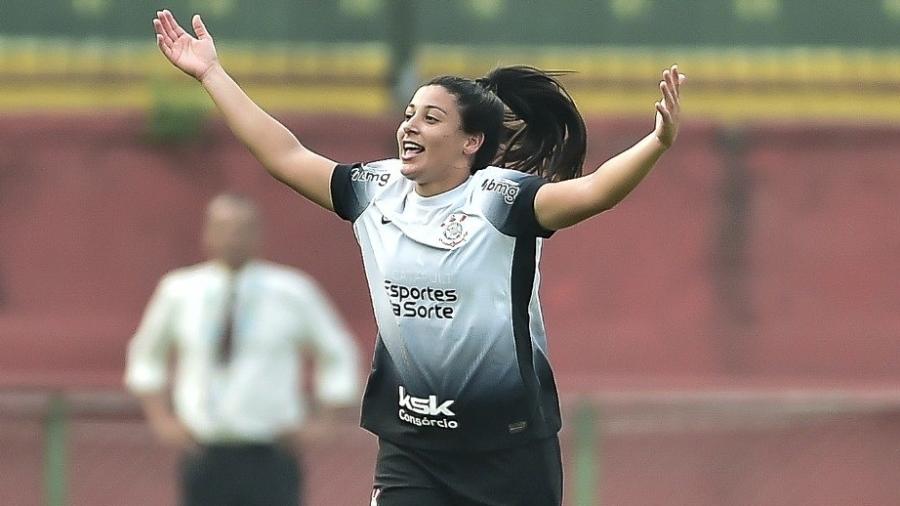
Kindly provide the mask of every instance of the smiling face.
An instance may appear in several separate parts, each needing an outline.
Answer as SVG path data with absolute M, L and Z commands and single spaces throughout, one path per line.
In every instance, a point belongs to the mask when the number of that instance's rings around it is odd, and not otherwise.
M 461 127 L 461 120 L 455 96 L 441 86 L 429 85 L 418 89 L 406 109 L 404 119 L 397 131 L 399 154 L 402 164 L 401 173 L 417 184 L 417 192 L 423 196 L 434 195 L 453 188 L 468 178 L 472 159 L 483 139 L 483 134 L 466 134 Z

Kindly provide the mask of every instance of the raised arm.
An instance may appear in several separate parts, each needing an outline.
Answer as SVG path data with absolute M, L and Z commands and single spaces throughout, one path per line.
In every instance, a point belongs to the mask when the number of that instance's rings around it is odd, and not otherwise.
M 680 86 L 686 77 L 679 73 L 675 65 L 663 71 L 663 79 L 660 83 L 662 98 L 656 105 L 656 121 L 654 131 L 627 150 L 607 161 L 592 173 L 579 178 L 542 185 L 535 197 L 535 213 L 540 224 L 546 228 L 556 230 L 573 225 L 613 207 L 630 193 L 650 171 L 660 157 L 674 142 L 678 132 L 680 109 Z
M 330 191 L 330 181 L 336 162 L 311 151 L 301 144 L 287 128 L 255 104 L 226 72 L 219 62 L 213 40 L 198 14 L 191 19 L 196 38 L 180 27 L 171 12 L 164 10 L 158 12 L 153 22 L 159 48 L 168 60 L 175 66 L 200 82 L 220 110 L 231 130 L 249 149 L 273 177 L 286 184 L 305 197 L 329 210 L 333 209 Z

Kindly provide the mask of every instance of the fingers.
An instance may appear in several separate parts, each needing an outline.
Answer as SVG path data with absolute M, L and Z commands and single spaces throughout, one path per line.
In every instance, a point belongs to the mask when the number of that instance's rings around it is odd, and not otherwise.
M 677 65 L 673 65 L 662 72 L 662 80 L 658 83 L 662 98 L 654 104 L 657 112 L 655 131 L 658 139 L 667 148 L 672 145 L 677 135 L 680 112 L 680 86 L 686 77 L 679 72 Z
M 676 97 L 680 95 L 680 87 L 682 83 L 684 83 L 687 78 L 685 74 L 680 73 L 677 64 L 673 64 L 669 70 L 672 78 L 672 84 L 674 88 Z
M 153 24 L 156 35 L 157 44 L 164 55 L 169 56 L 174 42 L 166 33 L 159 19 L 153 19 Z
M 663 123 L 669 124 L 673 122 L 672 112 L 661 102 L 656 102 L 655 106 L 657 111 L 659 112 L 663 119 Z
M 173 14 L 168 10 L 162 10 L 164 18 L 168 24 L 175 33 L 176 39 L 181 36 L 188 33 L 179 25 L 175 19 Z
M 173 41 L 177 40 L 182 34 L 186 33 L 177 23 L 170 11 L 166 10 L 157 12 L 157 18 L 160 22 L 166 36 L 170 38 Z
M 677 104 L 677 100 L 674 94 L 674 90 L 673 86 L 669 81 L 669 75 L 664 72 L 665 80 L 661 81 L 659 85 L 666 107 L 671 110 L 675 108 Z
M 677 65 L 672 65 L 671 67 L 663 71 L 663 80 L 672 92 L 673 97 L 678 98 L 680 94 L 680 85 L 687 79 L 686 75 L 680 73 Z
M 671 67 L 676 94 L 676 95 L 680 95 L 680 85 L 687 79 L 686 75 L 679 72 L 677 64 L 676 64 Z
M 673 65 L 663 73 L 666 74 L 666 80 L 674 96 L 677 96 L 679 91 L 679 75 L 677 65 Z
M 170 49 L 168 45 L 164 42 L 164 38 L 161 34 L 157 33 L 156 36 L 157 44 L 160 49 L 163 53 L 164 55 L 168 56 Z
M 174 35 L 169 28 L 164 15 L 162 11 L 157 11 L 157 17 L 153 20 L 153 24 L 155 29 L 158 34 L 162 35 L 163 41 L 168 44 L 169 44 L 178 38 Z
M 162 41 L 163 39 L 167 38 L 163 29 L 160 20 L 157 18 L 153 18 L 152 22 L 154 30 L 157 36 L 158 41 Z
M 677 115 L 680 107 L 680 85 L 687 77 L 678 71 L 677 65 L 673 65 L 662 72 L 663 79 L 659 84 L 660 89 L 663 99 L 661 102 L 665 107 L 671 116 Z
M 211 37 L 202 20 L 198 14 L 195 14 L 192 18 L 192 25 L 195 33 L 198 39 L 206 39 Z

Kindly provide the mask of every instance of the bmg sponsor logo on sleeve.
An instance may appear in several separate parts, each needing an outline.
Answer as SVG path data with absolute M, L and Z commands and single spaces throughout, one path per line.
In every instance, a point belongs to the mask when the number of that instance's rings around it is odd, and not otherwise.
M 507 204 L 513 204 L 519 191 L 519 184 L 506 180 L 500 180 L 491 178 L 482 182 L 481 189 L 485 191 L 499 193 Z
M 399 408 L 398 416 L 403 421 L 419 427 L 433 427 L 452 430 L 459 427 L 458 421 L 454 420 L 456 414 L 450 409 L 455 400 L 446 400 L 440 401 L 436 395 L 430 395 L 426 397 L 416 397 L 407 393 L 402 384 L 399 388 Z
M 390 174 L 387 172 L 380 172 L 365 168 L 353 167 L 350 172 L 350 177 L 351 181 L 358 182 L 375 183 L 379 186 L 385 186 L 390 178 Z

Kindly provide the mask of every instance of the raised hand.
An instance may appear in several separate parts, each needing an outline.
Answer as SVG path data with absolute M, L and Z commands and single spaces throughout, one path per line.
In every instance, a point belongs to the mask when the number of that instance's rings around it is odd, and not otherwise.
M 663 79 L 659 85 L 663 98 L 655 104 L 657 112 L 654 133 L 659 140 L 664 146 L 669 147 L 674 143 L 678 133 L 680 118 L 680 86 L 686 79 L 685 74 L 679 74 L 677 64 L 663 71 Z
M 157 17 L 152 20 L 159 48 L 169 61 L 175 66 L 189 75 L 201 81 L 210 69 L 218 65 L 218 59 L 213 40 L 202 21 L 199 15 L 193 15 L 192 24 L 196 37 L 192 36 L 179 25 L 169 10 L 157 11 Z

